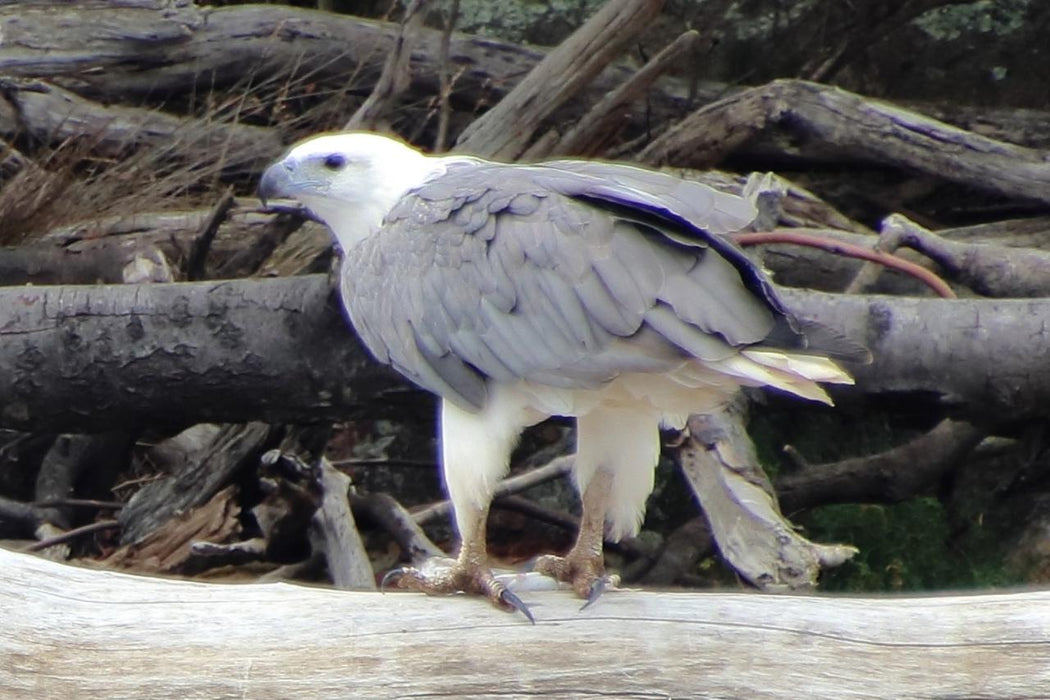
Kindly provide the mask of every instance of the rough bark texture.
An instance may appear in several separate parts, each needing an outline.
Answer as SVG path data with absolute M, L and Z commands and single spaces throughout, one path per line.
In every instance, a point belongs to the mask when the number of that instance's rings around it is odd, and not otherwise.
M 406 396 L 416 396 L 391 369 L 377 365 L 368 357 L 332 300 L 326 276 L 307 276 L 283 279 L 125 286 L 0 288 L 0 308 L 6 317 L 0 359 L 14 369 L 0 378 L 0 426 L 21 429 L 98 431 L 116 424 L 139 425 L 152 423 L 175 426 L 198 420 L 233 421 L 311 422 L 353 417 L 365 410 L 397 410 Z M 783 290 L 790 307 L 801 316 L 820 321 L 871 347 L 875 362 L 853 368 L 859 390 L 872 393 L 915 392 L 981 419 L 1044 413 L 1050 404 L 1050 371 L 1031 359 L 1050 353 L 1050 335 L 1043 329 L 1050 307 L 1048 300 L 955 300 L 835 295 Z
M 205 504 L 227 483 L 238 469 L 245 467 L 248 460 L 260 456 L 272 431 L 265 423 L 254 422 L 241 425 L 224 426 L 208 436 L 207 441 L 192 455 L 193 461 L 184 461 L 171 475 L 148 484 L 135 493 L 121 513 L 122 543 L 134 543 L 159 526 L 180 513 Z
M 126 156 L 134 147 L 148 146 L 165 149 L 191 163 L 196 164 L 218 157 L 229 175 L 257 172 L 280 153 L 282 145 L 276 130 L 243 124 L 190 119 L 147 108 L 100 104 L 57 86 L 36 81 L 10 82 L 2 88 L 4 100 L 0 100 L 0 134 L 10 138 L 27 136 L 45 143 L 79 139 L 90 140 L 92 149 L 102 156 L 114 158 Z
M 909 392 L 924 394 L 949 409 L 955 408 L 974 419 L 997 422 L 1024 415 L 1044 415 L 1050 400 L 1050 368 L 1032 359 L 1046 355 L 1050 336 L 1045 324 L 1050 310 L 1047 299 L 1021 300 L 956 300 L 811 294 L 793 290 L 783 290 L 790 307 L 801 316 L 817 319 L 868 345 L 876 359 L 871 364 L 852 368 L 859 387 L 868 393 Z
M 549 53 L 463 34 L 446 37 L 411 22 L 396 61 L 397 25 L 278 6 L 197 7 L 183 0 L 72 3 L 36 2 L 0 5 L 0 134 L 10 142 L 0 158 L 0 241 L 45 237 L 22 249 L 0 251 L 0 280 L 9 284 L 176 279 L 327 271 L 329 242 L 292 230 L 299 215 L 232 208 L 234 189 L 249 201 L 251 178 L 286 140 L 341 124 L 364 101 L 363 117 L 426 147 L 457 138 L 474 152 L 512 157 L 576 152 L 680 165 L 722 161 L 733 168 L 794 168 L 801 186 L 773 176 L 750 177 L 744 190 L 763 210 L 755 231 L 800 230 L 893 250 L 949 277 L 959 295 L 1041 296 L 1047 287 L 1046 222 L 938 229 L 1045 210 L 1047 170 L 1039 116 L 978 110 L 933 113 L 956 126 L 845 90 L 803 81 L 780 81 L 752 89 L 654 78 L 674 63 L 701 65 L 751 29 L 799 46 L 763 45 L 760 59 L 736 55 L 747 75 L 842 76 L 868 94 L 884 94 L 863 61 L 884 50 L 880 33 L 904 31 L 917 14 L 954 0 L 902 0 L 859 9 L 829 0 L 805 0 L 771 30 L 762 13 L 777 1 L 708 2 L 655 46 L 631 38 L 655 16 L 658 0 L 611 1 L 565 44 Z M 136 541 L 109 558 L 110 565 L 181 574 L 228 565 L 240 576 L 285 563 L 268 577 L 327 570 L 338 586 L 370 586 L 373 577 L 348 507 L 346 477 L 329 470 L 327 484 L 258 465 L 258 453 L 280 439 L 279 453 L 311 472 L 330 429 L 279 427 L 271 423 L 344 420 L 332 445 L 355 480 L 370 473 L 408 502 L 434 503 L 431 401 L 367 359 L 331 298 L 328 278 L 128 287 L 7 288 L 0 295 L 0 425 L 50 433 L 1 437 L 0 515 L 11 532 L 33 532 L 51 556 L 102 556 L 123 539 Z M 331 695 L 531 693 L 755 696 L 763 693 L 969 696 L 1041 692 L 1045 646 L 1041 619 L 1039 596 L 909 601 L 727 598 L 611 593 L 581 614 L 572 599 L 536 593 L 560 631 L 545 635 L 473 601 L 358 597 L 297 589 L 180 587 L 44 568 L 0 552 L 0 605 L 11 632 L 0 645 L 0 687 L 36 695 Z M 834 395 L 864 428 L 918 405 L 925 430 L 948 414 L 959 414 L 908 445 L 781 476 L 789 508 L 839 501 L 886 502 L 934 493 L 947 512 L 944 548 L 956 551 L 957 537 L 1029 494 L 1029 534 L 1045 530 L 1037 507 L 1050 462 L 1043 430 L 1050 391 L 1045 300 L 934 300 L 910 278 L 796 247 L 779 246 L 762 252 L 780 282 L 852 292 L 848 297 L 785 291 L 790 306 L 871 346 L 876 359 Z M 806 585 L 847 550 L 803 541 L 785 520 L 738 424 L 728 440 L 695 419 L 681 462 L 712 523 L 653 503 L 653 523 L 640 539 L 610 549 L 610 568 L 667 582 L 695 582 L 714 568 L 697 562 L 713 538 L 747 578 L 765 588 Z M 81 494 L 74 463 L 57 450 L 27 467 L 18 445 L 68 429 L 138 439 L 114 493 L 126 506 L 29 501 Z M 522 559 L 553 548 L 576 526 L 561 478 L 550 501 L 510 497 L 493 514 L 493 553 Z M 373 517 L 396 532 L 405 558 L 437 553 L 417 522 L 448 544 L 447 503 Z M 986 491 L 996 507 L 965 510 L 962 483 L 986 466 L 972 448 L 987 432 L 1014 461 Z M 159 431 L 203 420 L 251 422 L 202 430 L 213 438 L 185 451 L 143 448 Z M 521 452 L 562 454 L 564 425 L 527 434 Z M 505 482 L 498 492 L 568 471 L 570 457 Z M 371 557 L 384 569 L 397 565 L 398 550 L 370 532 Z M 647 66 L 637 71 L 609 63 L 626 41 Z M 742 177 L 707 173 L 703 178 L 738 193 Z M 842 415 L 789 404 L 814 422 Z M 199 209 L 187 214 L 132 215 L 169 206 Z M 683 488 L 659 476 L 657 500 Z M 663 52 L 684 26 L 700 28 Z M 859 296 L 886 292 L 923 298 Z
M 839 502 L 895 503 L 931 490 L 942 477 L 956 467 L 982 440 L 984 433 L 969 423 L 945 419 L 928 433 L 904 445 L 873 456 L 845 460 L 833 465 L 807 465 L 801 470 L 781 476 L 775 484 L 780 505 L 787 513 L 816 506 Z
M 13 369 L 0 380 L 2 423 L 40 429 L 91 431 L 146 424 L 178 427 L 192 422 L 260 420 L 307 423 L 359 415 L 362 410 L 375 411 L 374 398 L 387 396 L 391 410 L 400 405 L 395 398 L 409 393 L 393 371 L 374 363 L 359 344 L 330 294 L 329 282 L 325 275 L 283 279 L 129 286 L 3 288 L 0 292 L 0 307 L 6 320 L 1 330 L 3 362 Z
M 767 591 L 808 589 L 815 586 L 821 569 L 840 565 L 857 552 L 850 546 L 816 544 L 797 533 L 781 513 L 771 486 L 761 469 L 740 415 L 729 410 L 691 418 L 688 427 L 690 438 L 677 455 L 684 474 L 702 507 L 720 551 L 733 568 L 755 587 Z
M 743 92 L 699 109 L 651 144 L 640 155 L 646 163 L 709 166 L 773 124 L 790 129 L 825 147 L 834 146 L 840 157 L 851 156 L 870 161 L 909 167 L 966 185 L 1011 196 L 1050 202 L 1050 167 L 1041 151 L 991 139 L 879 101 L 867 99 L 837 88 L 796 80 L 783 80 Z

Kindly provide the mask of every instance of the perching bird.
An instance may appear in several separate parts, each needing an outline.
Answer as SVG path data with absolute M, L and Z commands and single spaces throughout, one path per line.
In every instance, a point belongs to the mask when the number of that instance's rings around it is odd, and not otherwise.
M 584 504 L 578 541 L 565 557 L 541 556 L 535 569 L 570 584 L 580 596 L 591 599 L 604 587 L 603 532 L 615 540 L 638 532 L 660 450 L 659 426 L 682 428 L 688 414 L 709 411 L 726 401 L 741 386 L 768 386 L 809 399 L 831 403 L 818 382 L 852 383 L 851 377 L 830 358 L 856 359 L 859 348 L 817 325 L 800 322 L 785 309 L 762 271 L 722 235 L 745 227 L 756 214 L 748 200 L 655 171 L 619 164 L 567 160 L 530 165 L 496 163 L 464 156 L 429 157 L 394 139 L 369 133 L 335 133 L 303 140 L 263 173 L 259 197 L 297 199 L 330 228 L 342 249 L 341 294 L 353 325 L 374 356 L 441 397 L 442 466 L 462 543 L 455 565 L 437 575 L 404 569 L 400 585 L 432 593 L 463 591 L 484 595 L 501 607 L 529 612 L 521 600 L 495 580 L 486 561 L 485 525 L 494 487 L 507 471 L 510 453 L 523 429 L 552 415 L 577 417 L 577 447 L 574 474 Z

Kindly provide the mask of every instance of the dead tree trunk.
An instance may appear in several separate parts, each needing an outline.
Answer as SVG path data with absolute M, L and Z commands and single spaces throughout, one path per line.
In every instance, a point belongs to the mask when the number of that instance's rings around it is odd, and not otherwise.
M 361 346 L 331 295 L 327 276 L 315 275 L 291 278 L 129 286 L 0 288 L 0 312 L 4 316 L 0 361 L 12 370 L 0 376 L 0 426 L 23 430 L 92 431 L 111 429 L 114 424 L 179 426 L 200 421 L 314 422 L 358 416 L 367 405 L 369 412 L 404 410 L 407 398 L 420 396 L 390 369 L 375 363 Z M 954 300 L 821 294 L 784 289 L 789 306 L 803 317 L 818 320 L 872 347 L 875 361 L 853 369 L 860 390 L 873 393 L 917 392 L 966 414 L 1002 418 L 1043 413 L 1050 404 L 1050 369 L 1031 359 L 1050 354 L 1050 338 L 1043 327 L 1050 312 L 1049 300 Z

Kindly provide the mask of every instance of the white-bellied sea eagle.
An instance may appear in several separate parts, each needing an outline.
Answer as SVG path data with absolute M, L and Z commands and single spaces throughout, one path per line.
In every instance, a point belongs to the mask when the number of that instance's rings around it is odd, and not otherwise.
M 574 474 L 584 505 L 576 545 L 564 556 L 541 556 L 535 569 L 570 584 L 579 595 L 592 600 L 604 586 L 603 533 L 615 540 L 638 532 L 660 450 L 659 426 L 681 428 L 690 413 L 707 412 L 725 402 L 742 385 L 771 387 L 812 400 L 831 402 L 819 383 L 851 383 L 851 377 L 830 358 L 857 359 L 858 347 L 815 325 L 799 322 L 785 309 L 762 271 L 722 235 L 748 226 L 756 213 L 749 200 L 659 172 L 620 164 L 567 160 L 533 164 L 502 164 L 464 156 L 430 157 L 392 138 L 368 133 L 331 133 L 304 140 L 264 172 L 259 189 L 261 199 L 297 199 L 332 230 L 342 250 L 341 295 L 352 324 L 375 357 L 441 397 L 442 466 L 462 544 L 454 566 L 437 574 L 403 569 L 400 585 L 432 593 L 463 591 L 486 596 L 500 607 L 530 612 L 520 599 L 493 577 L 486 558 L 485 524 L 495 484 L 507 473 L 510 453 L 523 429 L 552 415 L 576 417 L 577 441 Z

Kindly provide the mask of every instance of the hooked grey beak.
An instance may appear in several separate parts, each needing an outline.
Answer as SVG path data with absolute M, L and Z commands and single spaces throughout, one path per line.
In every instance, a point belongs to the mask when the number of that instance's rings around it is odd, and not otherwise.
M 292 170 L 283 160 L 270 165 L 263 174 L 258 186 L 257 195 L 265 207 L 268 200 L 290 196 L 289 190 L 291 185 L 290 176 Z

